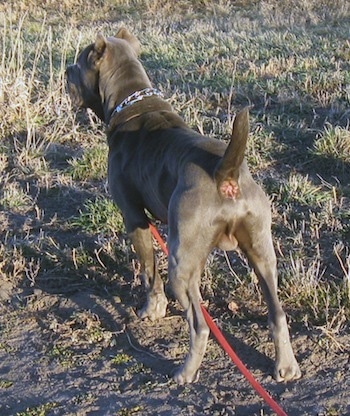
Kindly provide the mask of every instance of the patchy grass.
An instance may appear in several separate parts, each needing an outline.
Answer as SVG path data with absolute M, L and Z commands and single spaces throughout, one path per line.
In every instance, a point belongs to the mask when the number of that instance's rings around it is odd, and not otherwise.
M 334 173 L 344 173 L 349 168 L 350 162 L 350 132 L 348 127 L 334 126 L 327 124 L 324 129 L 324 130 L 316 139 L 311 150 L 312 154 L 317 157 L 323 159 L 324 167 Z
M 27 408 L 25 411 L 16 413 L 16 416 L 45 416 L 49 414 L 52 410 L 60 406 L 59 404 L 54 402 L 50 402 L 33 408 Z
M 15 212 L 27 212 L 31 207 L 33 202 L 31 197 L 23 190 L 17 182 L 6 181 L 6 183 L 2 189 L 0 200 L 0 205 L 3 209 L 7 210 L 11 210 Z
M 122 365 L 127 363 L 132 360 L 132 357 L 127 354 L 121 353 L 111 358 L 111 362 L 115 365 Z
M 296 203 L 300 205 L 318 207 L 323 205 L 332 198 L 332 194 L 330 190 L 325 189 L 322 185 L 316 185 L 306 176 L 299 174 L 290 174 L 287 181 L 280 185 L 277 195 L 280 204 L 285 204 Z
M 82 244 L 71 246 L 60 241 L 65 232 L 78 230 L 89 235 L 99 235 L 102 246 L 106 247 L 105 235 L 124 233 L 121 215 L 107 197 L 104 185 L 106 178 L 107 147 L 101 132 L 102 126 L 91 113 L 74 114 L 64 88 L 64 71 L 67 63 L 73 62 L 82 47 L 93 40 L 98 30 L 111 34 L 123 23 L 138 35 L 143 46 L 142 60 L 152 79 L 191 126 L 202 132 L 224 140 L 229 138 L 231 125 L 236 109 L 247 104 L 253 105 L 251 112 L 252 125 L 247 157 L 253 171 L 273 197 L 275 234 L 283 257 L 279 265 L 281 276 L 294 276 L 285 286 L 287 308 L 291 298 L 295 304 L 295 285 L 300 300 L 310 292 L 322 292 L 322 284 L 304 278 L 315 271 L 315 255 L 317 260 L 316 274 L 321 273 L 318 280 L 325 283 L 325 297 L 341 299 L 335 307 L 346 307 L 341 288 L 347 268 L 349 249 L 346 238 L 349 234 L 349 131 L 346 123 L 349 100 L 349 43 L 346 36 L 348 9 L 346 4 L 321 4 L 311 1 L 289 6 L 286 2 L 275 8 L 268 2 L 217 3 L 182 1 L 183 11 L 164 0 L 152 3 L 140 1 L 105 3 L 99 10 L 91 4 L 84 11 L 79 1 L 60 4 L 60 15 L 52 13 L 54 5 L 42 7 L 35 2 L 21 2 L 21 6 L 2 16 L 1 79 L 0 101 L 3 109 L 1 129 L 2 139 L 0 148 L 1 182 L 0 204 L 9 222 L 12 215 L 26 215 L 36 220 L 38 226 L 29 225 L 18 234 L 16 228 L 3 234 L 2 247 L 6 251 L 13 232 L 17 232 L 15 248 L 20 240 L 37 239 L 43 227 L 59 231 L 59 236 L 53 236 L 51 231 L 41 239 L 39 250 L 50 242 L 58 252 L 72 252 L 75 267 L 91 266 L 97 259 Z M 73 193 L 80 194 L 81 205 L 70 208 L 69 201 Z M 111 17 L 118 15 L 117 22 L 98 20 L 108 10 Z M 155 26 L 152 16 L 161 6 L 162 11 Z M 337 259 L 333 250 L 340 242 L 343 248 Z M 57 261 L 37 262 L 39 270 Z M 64 145 L 66 158 L 60 159 L 59 152 Z M 91 192 L 96 197 L 84 199 L 85 191 Z M 89 25 L 85 24 L 83 16 L 89 16 Z M 46 191 L 46 201 L 38 202 Z M 141 27 L 139 15 L 147 24 Z M 31 16 L 25 13 L 30 4 Z M 224 272 L 231 273 L 223 263 Z M 49 201 L 55 197 L 54 207 Z
M 119 410 L 116 414 L 116 415 L 121 416 L 127 416 L 138 415 L 142 414 L 143 408 L 142 406 L 134 406 L 131 408 L 124 408 Z
M 75 227 L 79 227 L 89 233 L 96 233 L 100 232 L 107 233 L 119 232 L 123 230 L 123 221 L 122 216 L 119 210 L 110 199 L 102 198 L 98 198 L 93 201 L 90 200 L 86 202 L 84 206 L 85 210 L 80 212 L 80 214 L 72 220 L 71 225 Z
M 108 148 L 107 144 L 103 144 L 86 150 L 80 158 L 75 158 L 68 161 L 69 165 L 70 163 L 69 174 L 72 176 L 73 180 L 79 180 L 83 181 L 90 180 L 103 180 L 106 178 L 107 166 L 107 156 Z

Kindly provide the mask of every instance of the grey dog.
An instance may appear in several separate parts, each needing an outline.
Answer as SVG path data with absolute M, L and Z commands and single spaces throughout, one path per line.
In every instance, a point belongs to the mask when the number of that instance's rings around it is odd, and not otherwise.
M 276 352 L 275 377 L 277 381 L 286 381 L 299 378 L 301 374 L 292 350 L 286 318 L 277 295 L 277 279 L 276 260 L 271 233 L 271 210 L 269 200 L 250 174 L 244 156 L 249 130 L 248 110 L 244 109 L 235 118 L 231 140 L 227 147 L 224 142 L 203 136 L 190 129 L 152 85 L 138 58 L 140 46 L 136 37 L 122 27 L 115 36 L 106 38 L 98 33 L 95 42 L 84 49 L 79 56 L 76 64 L 67 67 L 67 86 L 73 105 L 91 109 L 106 123 L 109 148 L 108 167 L 109 188 L 115 202 L 122 211 L 126 228 L 140 260 L 148 299 L 138 315 L 154 320 L 164 317 L 167 305 L 162 279 L 158 273 L 146 211 L 168 225 L 168 245 L 169 253 L 168 276 L 171 289 L 185 311 L 190 330 L 190 348 L 184 364 L 178 369 L 174 377 L 180 384 L 195 381 L 205 352 L 209 331 L 200 308 L 201 296 L 199 286 L 202 271 L 209 253 L 215 246 L 225 250 L 239 249 L 244 252 L 257 275 L 267 304 L 270 329 Z

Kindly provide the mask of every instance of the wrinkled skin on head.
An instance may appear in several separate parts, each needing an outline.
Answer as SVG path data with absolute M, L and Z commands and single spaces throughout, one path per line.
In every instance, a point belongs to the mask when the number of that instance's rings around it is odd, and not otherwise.
M 98 53 L 95 48 L 95 44 L 91 44 L 80 53 L 77 64 L 68 66 L 66 71 L 67 81 L 67 89 L 72 101 L 73 105 L 80 108 L 91 108 L 100 119 L 104 121 L 104 114 L 101 97 L 99 91 L 99 69 L 97 63 L 99 58 Z
M 123 99 L 126 92 L 123 91 L 128 83 L 128 65 L 133 62 L 135 67 L 135 61 L 139 65 L 137 58 L 140 48 L 138 40 L 124 28 L 121 28 L 114 37 L 105 38 L 102 34 L 98 34 L 95 43 L 91 44 L 82 51 L 79 56 L 76 64 L 68 66 L 66 70 L 67 84 L 67 89 L 72 101 L 73 105 L 80 108 L 91 108 L 102 121 L 108 122 L 108 115 L 111 109 L 119 100 Z M 148 86 L 148 79 L 144 77 L 145 74 L 140 73 L 138 79 L 142 82 L 142 86 L 145 82 Z M 121 76 L 123 78 L 121 83 L 120 81 Z

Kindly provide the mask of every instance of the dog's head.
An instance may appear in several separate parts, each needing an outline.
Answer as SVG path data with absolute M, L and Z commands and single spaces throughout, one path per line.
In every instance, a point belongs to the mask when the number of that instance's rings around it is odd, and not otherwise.
M 80 108 L 91 108 L 101 120 L 106 121 L 106 112 L 108 109 L 108 98 L 114 92 L 109 90 L 120 88 L 111 81 L 115 81 L 118 76 L 117 72 L 122 63 L 128 60 L 136 59 L 140 49 L 139 41 L 135 37 L 124 28 L 120 28 L 115 37 L 105 38 L 102 34 L 98 34 L 95 43 L 88 45 L 80 54 L 76 64 L 68 66 L 66 70 L 67 85 L 67 89 L 72 101 L 73 105 Z

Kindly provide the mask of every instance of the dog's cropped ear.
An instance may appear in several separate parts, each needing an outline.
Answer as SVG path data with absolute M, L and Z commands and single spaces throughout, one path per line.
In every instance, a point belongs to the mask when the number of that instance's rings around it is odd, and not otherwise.
M 99 32 L 97 35 L 96 40 L 94 45 L 94 49 L 97 54 L 97 58 L 101 58 L 105 50 L 106 46 L 106 40 L 104 36 Z
M 121 27 L 117 32 L 115 36 L 116 38 L 120 38 L 126 40 L 133 48 L 136 53 L 137 56 L 138 54 L 139 56 L 141 47 L 140 48 L 140 43 L 136 37 L 132 34 L 124 27 Z

